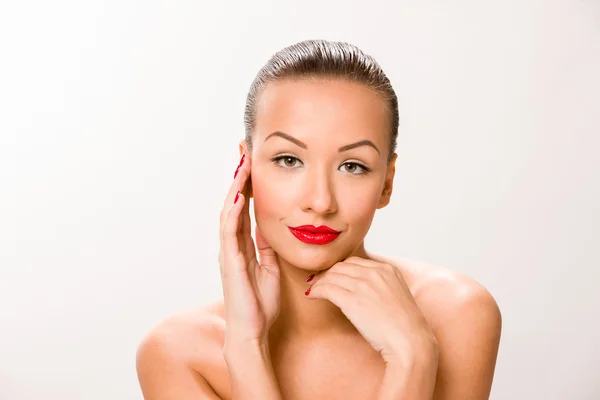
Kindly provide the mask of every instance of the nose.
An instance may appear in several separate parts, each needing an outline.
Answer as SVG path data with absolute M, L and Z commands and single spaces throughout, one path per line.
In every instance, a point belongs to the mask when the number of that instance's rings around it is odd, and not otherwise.
M 302 192 L 303 200 L 303 211 L 312 211 L 312 212 L 324 215 L 333 213 L 337 211 L 337 204 L 332 180 L 329 172 L 324 170 L 324 168 L 314 168 L 314 171 L 309 171 L 306 175 L 306 183 Z

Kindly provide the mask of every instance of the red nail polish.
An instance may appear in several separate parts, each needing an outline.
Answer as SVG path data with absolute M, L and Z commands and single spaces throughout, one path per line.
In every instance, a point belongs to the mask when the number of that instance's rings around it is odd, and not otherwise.
M 309 276 L 306 280 L 306 282 L 311 282 L 315 276 L 315 274 L 313 274 Z
M 245 155 L 245 153 L 244 152 L 239 163 L 234 174 L 234 179 L 235 179 L 239 170 L 239 169 L 242 165 L 244 161 Z
M 306 290 L 305 295 L 308 296 L 311 290 L 311 288 L 308 288 L 308 290 Z
M 236 203 L 239 197 L 240 191 L 238 191 L 234 200 L 234 204 Z

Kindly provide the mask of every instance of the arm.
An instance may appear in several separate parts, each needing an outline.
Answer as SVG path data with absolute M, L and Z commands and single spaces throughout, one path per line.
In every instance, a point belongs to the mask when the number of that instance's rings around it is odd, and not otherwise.
M 139 383 L 145 400 L 164 400 L 168 399 L 189 400 L 221 400 L 202 376 L 187 365 L 183 354 L 173 346 L 173 340 L 165 333 L 153 332 L 141 342 L 136 355 L 136 366 Z
M 483 287 L 477 284 L 473 284 L 467 295 L 450 309 L 451 305 L 445 305 L 441 313 L 445 319 L 436 333 L 437 338 L 443 350 L 440 355 L 438 374 L 433 400 L 441 400 L 461 399 L 468 400 L 488 400 L 491 390 L 501 335 L 502 319 L 499 307 L 489 292 Z
M 415 352 L 414 355 L 409 357 L 404 361 L 396 363 L 392 362 L 387 363 L 382 383 L 378 395 L 378 400 L 430 400 L 435 386 L 437 369 L 439 357 L 439 347 L 434 337 Z
M 282 400 L 281 393 L 272 366 L 268 345 L 246 345 L 236 344 L 234 345 L 227 345 L 223 352 L 229 371 L 232 394 L 232 400 L 260 399 L 263 400 Z
M 434 331 L 437 345 L 420 347 L 413 357 L 402 363 L 388 363 L 386 369 L 379 396 L 380 400 L 420 399 L 435 400 L 487 400 L 490 395 L 501 331 L 501 314 L 493 297 L 480 285 L 471 283 L 469 288 L 456 301 L 437 305 L 440 309 L 438 313 L 442 319 L 437 321 Z

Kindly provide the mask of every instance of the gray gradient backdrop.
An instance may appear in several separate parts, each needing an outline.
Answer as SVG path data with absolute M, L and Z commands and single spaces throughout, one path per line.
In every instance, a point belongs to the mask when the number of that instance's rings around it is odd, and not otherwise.
M 599 297 L 600 150 L 600 1 L 293 1 L 212 2 L 192 1 L 73 1 L 3 2 L 0 10 L 0 400 L 59 399 L 141 399 L 135 371 L 135 349 L 143 335 L 158 321 L 177 311 L 198 306 L 222 296 L 218 260 L 218 215 L 238 159 L 237 144 L 243 134 L 242 115 L 246 91 L 257 70 L 275 50 L 303 39 L 322 38 L 352 42 L 376 57 L 393 82 L 400 100 L 399 158 L 392 205 L 378 212 L 366 243 L 370 250 L 443 264 L 476 278 L 494 294 L 503 312 L 504 327 L 492 399 L 600 400 Z

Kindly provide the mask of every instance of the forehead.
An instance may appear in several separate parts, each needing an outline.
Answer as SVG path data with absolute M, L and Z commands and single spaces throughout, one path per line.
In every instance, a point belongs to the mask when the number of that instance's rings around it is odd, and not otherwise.
M 386 103 L 381 96 L 364 84 L 342 80 L 327 80 L 321 79 L 299 80 L 286 79 L 268 83 L 260 96 L 256 109 L 255 130 L 256 139 L 260 140 L 275 130 L 282 131 L 302 139 L 310 140 L 311 137 L 331 137 L 340 138 L 340 141 L 367 139 L 375 141 L 382 146 L 386 143 L 389 133 L 389 116 Z

